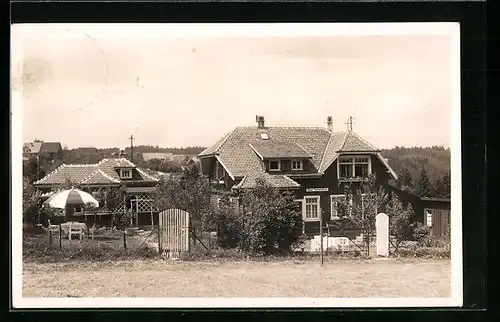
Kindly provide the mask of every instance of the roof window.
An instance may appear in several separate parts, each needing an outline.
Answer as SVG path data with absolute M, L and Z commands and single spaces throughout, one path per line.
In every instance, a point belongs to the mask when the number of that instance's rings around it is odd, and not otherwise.
M 267 133 L 261 133 L 261 139 L 266 140 L 270 139 L 269 138 Z

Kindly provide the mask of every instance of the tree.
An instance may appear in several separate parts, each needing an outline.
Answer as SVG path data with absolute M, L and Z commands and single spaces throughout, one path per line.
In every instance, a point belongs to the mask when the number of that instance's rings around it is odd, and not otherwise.
M 404 167 L 397 181 L 397 186 L 402 189 L 402 190 L 411 192 L 414 191 L 414 187 L 411 175 L 408 169 Z
M 35 188 L 32 184 L 29 179 L 23 177 L 23 222 L 26 223 L 31 222 L 33 224 L 39 211 L 40 194 Z
M 430 183 L 429 178 L 425 169 L 426 168 L 422 168 L 419 179 L 418 188 L 418 194 L 422 197 L 428 197 L 432 195 L 432 192 Z
M 445 173 L 442 179 L 442 192 L 441 194 L 443 198 L 451 198 L 451 178 L 450 173 L 449 171 Z
M 106 192 L 102 191 L 102 194 L 105 194 L 104 201 L 104 208 L 109 212 L 111 212 L 111 227 L 116 226 L 120 230 L 124 229 L 130 225 L 130 215 L 125 209 L 125 204 L 123 212 L 118 212 L 117 209 L 123 203 L 126 196 L 126 186 L 122 184 L 118 187 L 114 187 L 106 189 Z
M 367 180 L 361 183 L 359 187 L 355 187 L 351 184 L 346 184 L 344 189 L 346 198 L 338 203 L 338 213 L 342 220 L 337 220 L 332 224 L 342 232 L 350 228 L 355 227 L 360 228 L 365 238 L 364 240 L 366 252 L 369 253 L 369 245 L 371 236 L 373 236 L 375 229 L 375 217 L 387 203 L 389 199 L 389 194 L 381 187 L 376 187 L 376 176 L 370 175 Z
M 228 246 L 233 247 L 237 246 L 244 251 L 257 254 L 268 254 L 278 252 L 287 253 L 302 240 L 302 222 L 300 210 L 293 193 L 286 191 L 281 191 L 270 186 L 264 179 L 257 178 L 255 188 L 242 192 L 240 196 L 241 206 L 241 212 L 232 205 L 227 196 L 222 198 L 220 208 L 214 211 L 213 221 L 218 227 L 219 235 Z
M 187 211 L 190 215 L 190 224 L 196 233 L 202 231 L 207 221 L 207 217 L 210 212 L 210 196 L 211 192 L 208 180 L 202 176 L 195 168 L 186 168 L 179 177 L 175 176 L 160 179 L 158 186 L 154 194 L 156 205 L 161 211 L 168 209 L 179 209 Z
M 386 207 L 386 213 L 389 218 L 389 229 L 390 235 L 395 237 L 395 245 L 396 251 L 403 240 L 408 240 L 412 233 L 411 228 L 412 219 L 414 218 L 414 211 L 410 203 L 406 206 L 408 207 L 404 207 L 402 203 L 397 196 L 393 194 L 390 199 Z

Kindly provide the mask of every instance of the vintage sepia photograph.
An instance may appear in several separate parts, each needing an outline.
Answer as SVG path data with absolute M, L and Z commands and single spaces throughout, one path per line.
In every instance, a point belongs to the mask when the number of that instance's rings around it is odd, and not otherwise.
M 12 172 L 12 274 L 13 304 L 15 308 L 132 307 L 455 307 L 462 305 L 462 244 L 460 106 L 460 29 L 457 23 L 271 24 L 54 24 L 13 24 L 11 62 Z

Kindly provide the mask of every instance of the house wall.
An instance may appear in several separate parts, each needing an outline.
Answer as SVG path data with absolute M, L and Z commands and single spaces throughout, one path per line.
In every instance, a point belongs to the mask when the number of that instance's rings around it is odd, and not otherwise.
M 269 171 L 269 160 L 267 160 L 261 161 L 262 166 L 265 170 L 266 172 L 275 173 L 286 174 L 307 173 L 316 173 L 317 171 L 314 166 L 309 159 L 307 159 L 303 160 L 303 170 L 301 171 L 292 171 L 291 166 L 291 159 L 285 159 L 281 160 L 281 166 L 280 164 L 281 171 Z
M 335 161 L 325 172 L 321 178 L 311 179 L 295 179 L 302 187 L 296 191 L 297 199 L 303 199 L 308 196 L 320 196 L 320 205 L 322 216 L 325 220 L 329 222 L 330 232 L 333 236 L 340 236 L 341 232 L 335 227 L 334 223 L 329 220 L 331 215 L 331 208 L 330 195 L 344 195 L 344 191 L 345 183 L 339 183 L 337 176 L 337 161 Z M 375 186 L 376 184 L 377 189 L 381 186 L 387 187 L 390 175 L 386 171 L 386 169 L 382 162 L 375 155 L 371 155 L 371 162 L 372 172 L 376 177 Z M 312 221 L 310 222 L 305 222 L 304 230 L 306 234 L 318 234 L 320 226 L 319 221 Z M 360 235 L 361 229 L 357 227 L 352 227 L 347 230 L 348 235 Z M 328 188 L 328 191 L 324 192 L 308 192 L 307 188 Z M 354 191 L 360 188 L 360 183 L 354 182 L 351 187 Z

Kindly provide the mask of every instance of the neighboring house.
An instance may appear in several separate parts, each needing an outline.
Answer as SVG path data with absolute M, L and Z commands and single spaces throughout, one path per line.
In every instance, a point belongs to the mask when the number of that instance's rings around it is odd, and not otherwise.
M 241 190 L 255 188 L 255 179 L 260 177 L 276 188 L 294 190 L 297 200 L 302 206 L 302 217 L 304 221 L 304 233 L 313 235 L 319 233 L 319 213 L 326 222 L 340 219 L 337 214 L 337 200 L 345 198 L 344 185 L 352 182 L 354 188 L 370 174 L 376 175 L 376 186 L 387 186 L 390 180 L 396 180 L 397 176 L 380 153 L 378 149 L 351 131 L 338 132 L 332 131 L 333 125 L 332 118 L 328 117 L 326 127 L 265 127 L 264 117 L 257 117 L 257 127 L 238 127 L 198 155 L 202 173 L 209 176 L 215 189 L 215 201 L 230 190 L 234 196 Z M 359 229 L 353 227 L 349 234 L 359 234 Z M 331 231 L 332 235 L 339 236 L 340 232 Z
M 24 143 L 23 148 L 23 160 L 28 160 L 39 155 L 40 149 L 43 142 L 38 140 L 36 140 L 33 142 Z
M 56 163 L 63 160 L 63 151 L 62 146 L 60 142 L 45 142 L 38 140 L 36 140 L 33 142 L 24 143 L 23 148 L 23 160 L 28 160 L 31 158 L 43 155 L 47 156 L 53 163 Z
M 415 213 L 415 220 L 430 227 L 432 235 L 436 237 L 441 237 L 449 227 L 451 220 L 451 200 L 443 198 L 432 198 L 422 197 L 407 191 L 405 191 L 390 184 L 389 190 L 401 200 L 404 206 L 411 205 Z
M 46 194 L 52 191 L 57 191 L 68 180 L 77 185 L 83 190 L 95 194 L 102 188 L 105 194 L 106 188 L 118 187 L 122 184 L 126 185 L 127 195 L 124 201 L 115 211 L 118 212 L 128 211 L 133 213 L 133 224 L 138 225 L 151 224 L 151 215 L 157 215 L 157 211 L 153 204 L 151 195 L 154 191 L 159 180 L 157 176 L 148 174 L 144 169 L 137 168 L 135 164 L 124 158 L 102 159 L 98 164 L 63 164 L 40 180 L 34 182 L 34 186 L 42 192 Z M 82 218 L 83 213 L 81 208 L 67 210 L 66 216 L 66 221 L 75 217 Z M 102 214 L 102 208 L 99 217 L 106 223 L 110 223 L 109 214 Z

